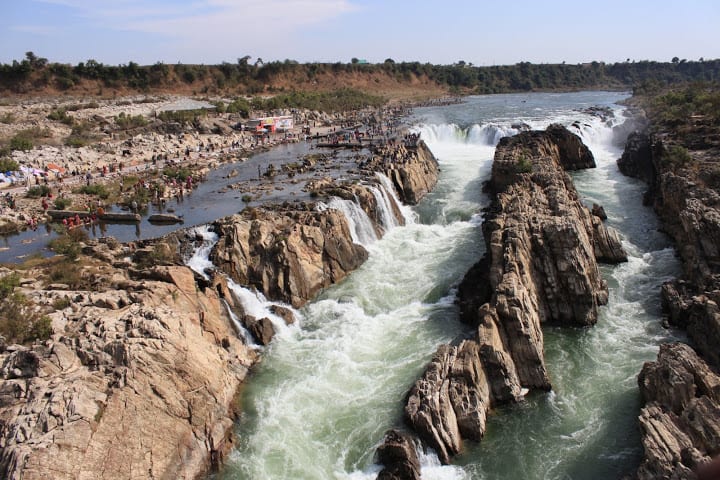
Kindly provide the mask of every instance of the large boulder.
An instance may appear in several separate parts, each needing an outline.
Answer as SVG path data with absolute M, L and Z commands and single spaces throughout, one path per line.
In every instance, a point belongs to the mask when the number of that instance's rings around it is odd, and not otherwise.
M 381 172 L 391 180 L 400 200 L 406 204 L 415 205 L 435 187 L 439 177 L 439 164 L 427 146 L 424 141 L 420 140 L 411 145 L 402 144 L 389 146 L 382 146 L 374 150 L 375 155 L 364 165 L 367 170 Z
M 377 480 L 418 480 L 421 478 L 420 471 L 420 464 L 417 456 L 415 444 L 411 436 L 406 433 L 393 429 L 386 432 L 383 443 L 377 450 L 377 463 L 385 466 L 378 475 Z

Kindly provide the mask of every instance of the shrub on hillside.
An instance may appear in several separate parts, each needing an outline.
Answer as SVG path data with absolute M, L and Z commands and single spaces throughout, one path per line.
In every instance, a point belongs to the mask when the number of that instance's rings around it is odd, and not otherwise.
M 47 197 L 50 193 L 50 188 L 46 185 L 37 185 L 29 188 L 25 196 L 28 198 L 34 198 Z
M 15 272 L 0 278 L 0 333 L 8 343 L 27 343 L 36 340 L 46 340 L 52 333 L 51 321 L 47 316 L 38 311 L 34 304 L 22 293 L 15 291 L 19 284 L 19 276 Z

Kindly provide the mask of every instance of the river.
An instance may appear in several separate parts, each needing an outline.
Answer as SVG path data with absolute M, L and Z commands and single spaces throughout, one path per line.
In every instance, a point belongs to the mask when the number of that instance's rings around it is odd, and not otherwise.
M 602 203 L 609 217 L 608 223 L 620 231 L 630 259 L 626 264 L 601 268 L 610 288 L 610 303 L 601 309 L 597 326 L 587 329 L 544 328 L 545 348 L 553 391 L 530 394 L 524 402 L 491 413 L 483 442 L 466 442 L 464 453 L 450 466 L 441 466 L 432 452 L 422 455 L 422 479 L 576 479 L 619 478 L 636 467 L 642 454 L 636 420 L 640 405 L 636 379 L 644 361 L 653 360 L 660 343 L 677 337 L 660 326 L 659 285 L 679 272 L 679 264 L 652 211 L 641 204 L 644 185 L 619 174 L 615 162 L 622 150 L 612 142 L 612 125 L 623 121 L 623 108 L 615 103 L 628 95 L 604 92 L 571 93 L 474 96 L 456 105 L 417 109 L 412 121 L 440 162 L 441 174 L 437 188 L 411 211 L 406 211 L 407 225 L 390 229 L 381 240 L 359 237 L 371 253 L 367 262 L 340 284 L 332 287 L 297 313 L 301 320 L 289 327 L 282 327 L 242 394 L 243 413 L 237 425 L 238 444 L 217 479 L 371 479 L 380 471 L 372 457 L 386 430 L 401 423 L 404 396 L 439 345 L 452 340 L 468 328 L 458 321 L 454 287 L 483 252 L 481 231 L 482 209 L 488 202 L 481 188 L 489 173 L 496 143 L 502 136 L 517 133 L 520 122 L 539 129 L 553 123 L 572 124 L 595 155 L 599 167 L 572 175 L 584 201 Z M 584 110 L 594 106 L 609 107 L 615 115 L 609 121 Z M 262 309 L 263 301 L 248 299 Z

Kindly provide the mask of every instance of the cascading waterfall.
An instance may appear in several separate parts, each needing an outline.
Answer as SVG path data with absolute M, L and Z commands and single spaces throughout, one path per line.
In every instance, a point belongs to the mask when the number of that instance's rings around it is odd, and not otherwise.
M 605 205 L 610 224 L 620 230 L 630 257 L 629 263 L 601 269 L 610 286 L 610 305 L 601 309 L 597 326 L 587 329 L 544 329 L 546 356 L 554 389 L 551 393 L 531 393 L 523 403 L 501 409 L 490 416 L 484 440 L 478 444 L 469 442 L 454 466 L 440 466 L 433 454 L 421 455 L 423 479 L 574 478 L 618 478 L 635 466 L 641 449 L 634 422 L 638 412 L 636 376 L 644 362 L 655 357 L 658 343 L 673 335 L 660 327 L 658 292 L 660 282 L 678 272 L 677 263 L 650 210 L 642 206 L 643 184 L 620 176 L 614 163 L 620 152 L 609 143 L 609 125 L 581 110 L 594 105 L 612 105 L 624 96 L 616 93 L 583 92 L 568 94 L 543 94 L 470 97 L 464 104 L 416 110 L 434 121 L 415 127 L 438 159 L 442 173 L 437 187 L 414 210 L 418 222 L 389 230 L 382 239 L 369 244 L 370 257 L 363 266 L 302 309 L 303 323 L 295 331 L 274 341 L 245 391 L 237 445 L 219 479 L 374 479 L 379 467 L 373 464 L 374 451 L 385 430 L 401 422 L 403 397 L 438 346 L 467 332 L 467 326 L 459 324 L 453 289 L 470 266 L 482 256 L 484 246 L 479 226 L 486 200 L 481 185 L 489 175 L 497 135 L 480 135 L 483 124 L 508 134 L 519 121 L 540 129 L 557 122 L 568 125 L 580 120 L 579 132 L 594 152 L 599 168 L 572 174 L 582 197 Z M 335 204 L 351 219 L 350 206 L 338 200 Z
M 267 318 L 271 320 L 277 335 L 288 335 L 292 327 L 287 326 L 282 318 L 272 312 L 271 307 L 279 302 L 269 302 L 260 292 L 252 291 L 236 283 L 230 277 L 225 277 L 225 281 L 237 300 L 241 303 L 244 312 L 256 318 Z M 215 267 L 208 257 L 219 238 L 209 225 L 203 225 L 190 230 L 197 236 L 203 239 L 201 243 L 194 251 L 186 263 L 190 268 L 209 281 L 211 277 L 205 272 Z M 255 343 L 252 336 L 235 313 L 226 302 L 223 302 L 238 333 L 244 340 L 246 344 L 258 348 L 262 348 Z M 299 312 L 293 310 L 297 321 L 301 318 Z M 281 305 L 286 308 L 293 309 L 289 305 Z
M 214 266 L 209 259 L 209 255 L 212 249 L 218 240 L 218 235 L 212 231 L 209 225 L 196 227 L 191 231 L 197 236 L 203 239 L 201 244 L 196 248 L 191 256 L 186 263 L 190 268 L 207 280 L 210 280 L 206 272 L 207 269 L 212 269 Z
M 354 201 L 342 199 L 337 197 L 332 197 L 327 204 L 319 202 L 317 208 L 319 209 L 332 208 L 342 212 L 347 220 L 353 242 L 367 247 L 377 240 L 377 236 L 372 222 L 360 205 Z
M 380 183 L 383 196 L 386 200 L 386 207 L 391 212 L 397 209 L 401 214 L 405 225 L 415 223 L 416 219 L 416 215 L 411 207 L 403 204 L 399 199 L 390 179 L 387 176 L 380 172 L 376 172 L 376 177 Z
M 378 188 L 371 185 L 369 188 L 375 198 L 378 207 L 380 219 L 380 223 L 384 230 L 387 231 L 392 228 L 398 226 L 398 221 L 393 213 L 392 206 L 387 196 L 384 192 L 382 188 Z

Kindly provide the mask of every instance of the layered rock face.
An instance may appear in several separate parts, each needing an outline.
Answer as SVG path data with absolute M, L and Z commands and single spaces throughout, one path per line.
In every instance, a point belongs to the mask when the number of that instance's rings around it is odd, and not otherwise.
M 422 377 L 411 389 L 405 409 L 405 419 L 426 443 L 437 451 L 441 461 L 446 463 L 461 450 L 463 438 L 480 440 L 484 432 L 487 411 L 495 405 L 519 400 L 530 389 L 550 390 L 550 381 L 544 362 L 541 323 L 550 323 L 569 326 L 588 326 L 596 323 L 598 306 L 607 302 L 607 287 L 601 278 L 597 263 L 599 259 L 616 262 L 627 260 L 617 235 L 582 205 L 570 178 L 563 170 L 595 166 L 592 155 L 579 138 L 562 127 L 554 125 L 545 132 L 524 132 L 514 137 L 503 139 L 498 145 L 488 188 L 495 196 L 483 226 L 487 254 L 467 274 L 458 292 L 463 319 L 475 327 L 474 334 L 454 344 L 440 347 Z
M 645 457 L 636 474 L 637 479 L 675 478 L 680 479 L 696 479 L 694 471 L 701 465 L 710 461 L 711 457 L 720 453 L 720 377 L 687 345 L 679 343 L 661 345 L 657 361 L 645 364 L 638 378 L 639 387 L 645 404 L 641 411 L 639 418 Z
M 654 207 L 663 224 L 663 228 L 674 240 L 683 265 L 683 277 L 663 285 L 661 291 L 663 307 L 670 324 L 685 329 L 699 357 L 689 348 L 672 347 L 672 358 L 666 346 L 661 349 L 657 364 L 663 365 L 669 361 L 684 362 L 698 372 L 720 367 L 720 211 L 720 184 L 717 173 L 718 150 L 697 149 L 703 145 L 691 131 L 687 137 L 675 138 L 673 133 L 647 131 L 632 135 L 618 165 L 623 173 L 645 180 L 650 187 L 644 200 Z M 639 478 L 656 478 L 655 474 L 675 478 L 695 478 L 691 468 L 707 455 L 720 455 L 720 436 L 715 434 L 701 439 L 695 431 L 698 414 L 711 415 L 716 423 L 720 420 L 720 404 L 716 395 L 702 395 L 702 412 L 686 401 L 684 389 L 675 389 L 677 376 L 653 379 L 659 385 L 653 388 L 677 397 L 664 403 L 672 403 L 672 410 L 659 412 L 652 396 L 647 396 L 648 403 L 640 417 L 646 457 L 637 474 Z M 641 384 L 646 376 L 646 367 L 641 375 Z M 684 142 L 690 151 L 679 148 Z
M 228 434 L 233 423 L 229 415 L 238 388 L 257 355 L 245 346 L 237 335 L 214 288 L 199 289 L 191 271 L 185 267 L 158 267 L 141 279 L 128 277 L 128 268 L 108 271 L 112 277 L 111 288 L 104 292 L 35 289 L 31 294 L 39 301 L 65 300 L 70 306 L 53 313 L 54 339 L 33 347 L 9 346 L 0 353 L 0 447 L 0 477 L 11 479 L 50 479 L 192 478 L 218 463 L 233 441 Z
M 343 279 L 350 272 L 362 264 L 367 258 L 367 251 L 360 245 L 353 243 L 347 223 L 342 213 L 331 208 L 323 211 L 291 210 L 265 212 L 260 210 L 258 218 L 252 218 L 252 214 L 236 215 L 217 222 L 215 226 L 221 237 L 211 255 L 213 263 L 237 282 L 243 285 L 253 286 L 270 298 L 284 301 L 299 308 L 324 288 Z
M 386 175 L 392 182 L 401 201 L 406 204 L 415 205 L 428 193 L 432 190 L 438 181 L 439 173 L 439 164 L 423 140 L 390 146 L 386 146 L 376 149 L 374 156 L 364 167 L 373 171 L 379 171 Z

